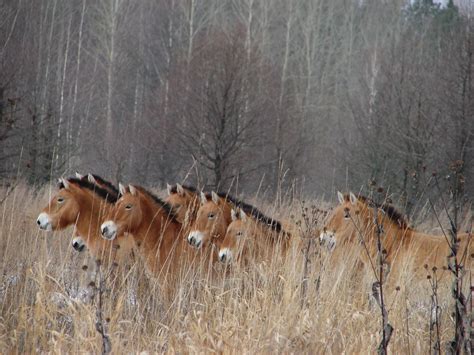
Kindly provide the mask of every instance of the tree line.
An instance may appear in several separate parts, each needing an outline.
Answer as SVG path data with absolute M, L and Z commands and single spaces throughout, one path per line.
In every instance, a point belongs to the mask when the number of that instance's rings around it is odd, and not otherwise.
M 162 186 L 167 182 L 184 181 L 222 190 L 231 187 L 250 193 L 263 189 L 268 196 L 292 186 L 314 195 L 341 189 L 357 189 L 374 179 L 388 188 L 411 212 L 434 172 L 447 181 L 454 164 L 468 183 L 474 176 L 473 5 L 465 1 L 449 1 L 445 7 L 428 0 L 404 1 L 356 0 L 163 0 L 153 1 L 109 0 L 99 1 L 44 0 L 40 1 L 4 1 L 0 6 L 0 177 L 4 182 L 21 176 L 33 184 L 41 184 L 57 176 L 86 168 L 117 180 Z M 473 196 L 472 183 L 460 187 L 467 196 Z

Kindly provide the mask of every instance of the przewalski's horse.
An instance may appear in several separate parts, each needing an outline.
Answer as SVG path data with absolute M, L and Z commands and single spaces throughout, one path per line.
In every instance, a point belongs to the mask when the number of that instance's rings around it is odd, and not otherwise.
M 253 209 L 251 214 L 247 215 L 242 208 L 234 208 L 231 212 L 232 221 L 227 229 L 225 237 L 221 245 L 219 253 L 219 260 L 224 263 L 239 262 L 246 264 L 252 260 L 264 260 L 270 263 L 274 256 L 280 252 L 284 253 L 287 250 L 290 236 L 282 229 L 281 223 L 265 215 L 256 209 Z
M 60 179 L 58 192 L 52 197 L 47 206 L 43 208 L 37 219 L 37 223 L 41 229 L 50 231 L 57 230 L 62 230 L 74 224 L 75 228 L 75 234 L 81 237 L 90 253 L 96 258 L 112 260 L 119 262 L 129 257 L 133 247 L 132 239 L 124 237 L 112 244 L 106 242 L 101 238 L 100 231 L 100 226 L 103 217 L 112 207 L 117 198 L 107 190 L 83 178 L 70 178 L 68 179 Z
M 75 175 L 77 179 L 84 181 L 88 181 L 100 187 L 108 192 L 111 197 L 117 199 L 119 194 L 118 189 L 110 182 L 97 175 L 89 173 L 90 174 L 84 175 L 80 174 L 76 171 Z M 86 248 L 85 238 L 77 234 L 72 241 L 72 245 L 75 250 L 81 252 Z
M 200 192 L 200 205 L 194 222 L 187 237 L 188 243 L 192 246 L 198 249 L 204 248 L 215 245 L 218 251 L 223 240 L 228 226 L 232 222 L 231 215 L 231 211 L 234 207 L 238 207 L 239 203 L 236 200 L 224 193 L 216 194 L 213 190 L 210 194 Z
M 430 267 L 436 267 L 440 270 L 447 265 L 447 256 L 452 253 L 445 236 L 437 236 L 419 232 L 410 227 L 403 215 L 392 206 L 387 204 L 378 205 L 372 200 L 362 196 L 357 197 L 352 193 L 344 195 L 338 191 L 339 204 L 333 211 L 320 236 L 320 241 L 324 244 L 329 242 L 334 244 L 336 249 L 344 245 L 362 245 L 359 251 L 363 262 L 368 263 L 368 255 L 372 260 L 376 260 L 376 241 L 375 210 L 377 214 L 378 225 L 382 225 L 382 244 L 386 254 L 385 259 L 390 269 L 403 265 L 399 260 L 413 260 L 417 276 L 426 276 L 426 271 L 422 271 L 424 264 Z M 470 233 L 465 233 L 458 236 L 460 242 L 459 255 L 464 255 L 464 259 L 468 264 L 472 262 L 470 256 L 474 251 L 473 243 L 470 243 Z M 402 259 L 407 257 L 411 259 Z
M 170 205 L 141 187 L 130 185 L 126 187 L 119 185 L 121 196 L 112 209 L 108 213 L 106 220 L 101 226 L 102 237 L 106 240 L 114 240 L 126 233 L 132 235 L 139 253 L 143 258 L 149 271 L 152 275 L 166 279 L 187 262 L 188 248 L 182 234 L 182 225 L 176 220 L 174 211 Z
M 195 188 L 191 186 L 178 184 L 172 186 L 167 183 L 167 192 L 168 196 L 166 197 L 165 201 L 172 206 L 176 213 L 176 219 L 182 224 L 184 229 L 186 229 L 194 223 L 200 204 L 199 205 L 200 197 Z

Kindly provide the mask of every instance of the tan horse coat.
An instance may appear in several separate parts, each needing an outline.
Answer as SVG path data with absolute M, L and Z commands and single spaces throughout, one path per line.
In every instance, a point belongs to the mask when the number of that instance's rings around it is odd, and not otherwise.
M 375 222 L 377 216 L 378 224 L 382 226 L 382 247 L 386 254 L 385 260 L 391 269 L 400 268 L 401 264 L 409 261 L 414 263 L 416 275 L 425 277 L 428 271 L 424 270 L 425 264 L 430 270 L 434 267 L 440 270 L 447 265 L 447 257 L 452 254 L 447 240 L 451 240 L 449 236 L 437 236 L 423 233 L 409 227 L 403 216 L 390 205 L 375 206 L 368 198 L 339 194 L 339 203 L 330 216 L 320 236 L 322 243 L 332 241 L 336 243 L 336 248 L 358 246 L 361 258 L 365 263 L 369 263 L 369 257 L 375 265 L 377 250 L 377 235 Z M 470 270 L 472 262 L 470 256 L 474 251 L 469 233 L 458 234 L 459 242 L 458 260 L 466 260 L 466 267 Z

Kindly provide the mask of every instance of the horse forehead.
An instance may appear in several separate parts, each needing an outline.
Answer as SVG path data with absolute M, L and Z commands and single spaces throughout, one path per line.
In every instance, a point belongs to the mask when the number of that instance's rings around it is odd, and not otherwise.
M 206 203 L 201 206 L 200 211 L 204 212 L 204 213 L 208 212 L 217 211 L 219 210 L 219 206 L 212 201 L 207 201 Z
M 120 200 L 122 200 L 122 203 L 131 202 L 135 202 L 139 200 L 139 195 L 135 196 L 129 193 L 128 193 L 124 195 L 123 195 Z

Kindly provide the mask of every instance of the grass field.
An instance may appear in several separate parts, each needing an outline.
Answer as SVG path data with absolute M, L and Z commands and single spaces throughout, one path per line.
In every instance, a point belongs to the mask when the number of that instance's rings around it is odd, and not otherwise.
M 35 223 L 36 216 L 48 200 L 49 188 L 35 191 L 22 185 L 15 188 L 1 204 L 0 235 L 0 353 L 19 352 L 101 352 L 103 341 L 95 326 L 101 309 L 113 353 L 128 353 L 145 351 L 196 353 L 374 353 L 380 341 L 380 311 L 368 297 L 374 277 L 369 271 L 356 266 L 358 250 L 343 250 L 344 258 L 330 257 L 316 246 L 310 256 L 306 297 L 301 299 L 304 259 L 302 252 L 296 247 L 281 261 L 268 265 L 259 263 L 224 273 L 220 267 L 212 277 L 195 274 L 183 279 L 173 297 L 169 299 L 159 283 L 149 278 L 143 270 L 143 264 L 139 259 L 128 269 L 114 270 L 115 282 L 108 280 L 102 292 L 95 291 L 90 283 L 95 263 L 87 257 L 87 252 L 77 253 L 70 245 L 73 232 L 72 228 L 62 232 L 47 233 L 39 231 Z M 430 349 L 430 288 L 428 280 L 413 280 L 408 260 L 399 278 L 386 285 L 386 303 L 389 310 L 389 319 L 395 330 L 389 346 L 390 353 L 428 353 Z M 450 295 L 451 281 L 446 273 L 440 287 L 442 349 L 453 335 L 452 302 Z M 297 202 L 291 207 L 277 210 L 279 216 L 301 215 Z M 98 306 L 100 293 L 102 297 L 102 306 Z

